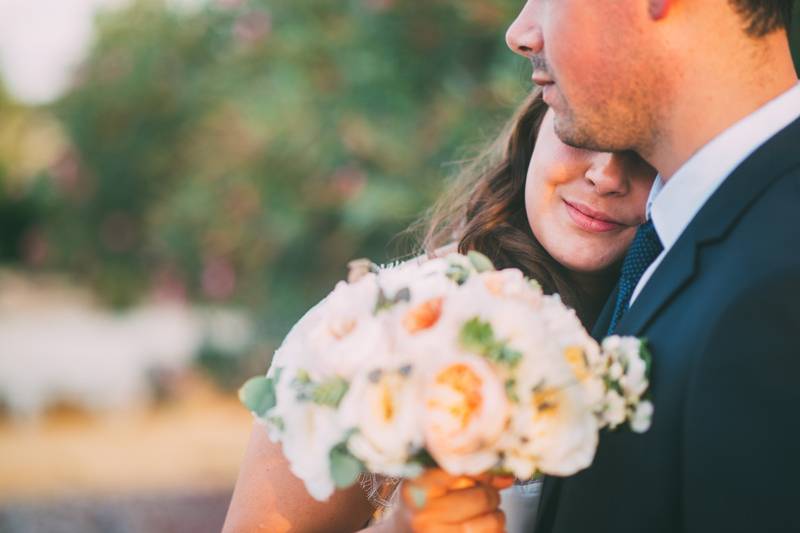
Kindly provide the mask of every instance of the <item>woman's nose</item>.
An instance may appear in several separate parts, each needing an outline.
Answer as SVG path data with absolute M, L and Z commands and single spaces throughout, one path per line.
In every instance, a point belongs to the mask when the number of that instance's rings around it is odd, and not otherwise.
M 624 157 L 619 154 L 598 154 L 585 174 L 585 178 L 600 196 L 622 196 L 627 194 L 630 185 L 626 174 L 626 168 Z
M 525 5 L 520 13 L 508 29 L 506 35 L 506 42 L 509 48 L 514 52 L 525 57 L 529 57 L 541 53 L 544 45 L 541 29 L 535 17 L 533 1 L 528 1 Z

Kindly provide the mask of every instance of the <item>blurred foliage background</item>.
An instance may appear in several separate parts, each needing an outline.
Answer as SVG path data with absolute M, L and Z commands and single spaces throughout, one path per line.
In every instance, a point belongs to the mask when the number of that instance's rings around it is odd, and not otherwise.
M 0 95 L 0 255 L 3 261 L 31 271 L 57 270 L 90 287 L 111 307 L 128 307 L 154 291 L 182 296 L 191 301 L 234 304 L 251 312 L 265 338 L 276 338 L 343 275 L 347 260 L 363 255 L 385 262 L 412 250 L 393 238 L 423 211 L 441 190 L 451 162 L 492 134 L 527 90 L 525 62 L 509 53 L 502 37 L 520 2 L 513 0 L 438 0 L 430 3 L 405 0 L 219 0 L 195 10 L 172 9 L 161 0 L 136 0 L 128 7 L 99 16 L 95 43 L 68 91 L 51 105 L 31 108 Z

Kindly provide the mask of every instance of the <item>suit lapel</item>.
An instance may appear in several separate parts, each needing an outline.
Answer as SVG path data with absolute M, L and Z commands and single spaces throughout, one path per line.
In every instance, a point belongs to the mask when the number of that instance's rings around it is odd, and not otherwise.
M 702 245 L 719 240 L 732 227 L 742 214 L 772 183 L 794 167 L 800 165 L 800 153 L 797 148 L 800 137 L 800 118 L 763 145 L 742 163 L 722 184 L 701 209 L 665 257 L 630 308 L 624 315 L 617 328 L 617 332 L 626 335 L 638 335 L 667 303 L 690 281 L 695 271 L 697 254 Z
M 637 298 L 626 312 L 617 326 L 615 333 L 622 335 L 638 335 L 648 324 L 661 308 L 669 302 L 671 296 L 677 293 L 693 277 L 695 266 L 696 242 L 685 232 L 675 244 L 655 271 Z
M 548 531 L 552 530 L 555 513 L 558 505 L 558 495 L 563 478 L 545 476 L 537 512 L 534 531 Z

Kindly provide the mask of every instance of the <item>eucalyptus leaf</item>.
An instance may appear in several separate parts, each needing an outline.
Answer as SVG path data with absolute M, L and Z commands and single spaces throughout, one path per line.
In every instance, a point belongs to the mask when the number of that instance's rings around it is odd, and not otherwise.
M 495 268 L 492 262 L 488 257 L 481 253 L 473 250 L 470 250 L 467 254 L 467 256 L 474 268 L 480 273 L 488 271 L 492 271 L 496 269 Z
M 267 377 L 260 376 L 249 379 L 238 391 L 240 401 L 252 412 L 261 418 L 271 409 L 276 405 L 276 395 L 274 381 Z
M 422 509 L 426 505 L 427 499 L 427 492 L 425 488 L 415 486 L 411 486 L 409 489 L 409 493 L 412 499 L 414 504 L 418 509 Z
M 349 385 L 347 381 L 339 377 L 334 377 L 319 384 L 314 387 L 311 393 L 311 400 L 318 405 L 323 405 L 335 408 L 337 407 L 347 392 Z
M 346 445 L 342 443 L 333 448 L 330 453 L 330 469 L 332 479 L 337 488 L 345 488 L 354 484 L 364 469 L 363 464 L 347 450 Z
M 469 277 L 470 273 L 468 269 L 460 265 L 452 264 L 448 266 L 448 268 L 445 275 L 459 286 L 466 282 Z

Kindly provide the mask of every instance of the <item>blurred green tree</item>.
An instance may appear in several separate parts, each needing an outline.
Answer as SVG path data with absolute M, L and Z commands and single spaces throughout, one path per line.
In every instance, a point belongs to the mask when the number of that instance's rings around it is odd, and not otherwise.
M 49 264 L 75 273 L 114 305 L 127 305 L 149 288 L 185 292 L 191 299 L 240 303 L 263 320 L 262 331 L 279 334 L 343 275 L 346 261 L 360 255 L 386 262 L 401 252 L 386 245 L 434 199 L 460 149 L 488 137 L 526 90 L 524 65 L 505 49 L 503 34 L 517 1 L 449 0 L 422 3 L 405 0 L 219 0 L 195 12 L 172 11 L 162 0 L 139 0 L 124 11 L 106 14 L 98 20 L 99 36 L 72 89 L 53 107 L 67 134 L 71 147 L 50 173 L 59 201 L 48 206 L 47 237 L 50 247 Z

